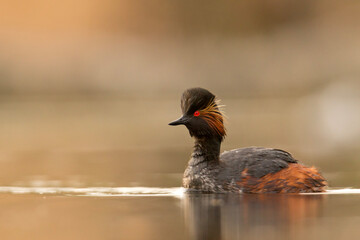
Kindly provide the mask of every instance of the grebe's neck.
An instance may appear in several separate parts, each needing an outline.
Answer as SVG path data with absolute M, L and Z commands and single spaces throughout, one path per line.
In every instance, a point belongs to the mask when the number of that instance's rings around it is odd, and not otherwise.
M 219 138 L 215 137 L 210 137 L 212 138 L 195 138 L 194 148 L 189 165 L 190 165 L 194 166 L 199 164 L 200 163 L 217 163 L 220 161 L 219 160 L 221 141 Z

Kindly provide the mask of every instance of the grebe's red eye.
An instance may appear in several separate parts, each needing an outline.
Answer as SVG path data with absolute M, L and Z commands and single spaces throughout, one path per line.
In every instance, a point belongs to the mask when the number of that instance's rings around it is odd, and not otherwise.
M 195 111 L 193 115 L 197 117 L 198 115 L 199 117 L 200 113 L 199 111 Z

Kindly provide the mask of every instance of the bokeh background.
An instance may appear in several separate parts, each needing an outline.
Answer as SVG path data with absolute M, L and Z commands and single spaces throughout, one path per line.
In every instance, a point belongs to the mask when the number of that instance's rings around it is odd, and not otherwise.
M 47 1 L 43 0 L 17 1 L 0 1 L 0 185 L 29 186 L 142 186 L 175 187 L 181 184 L 182 173 L 191 152 L 192 141 L 184 127 L 171 127 L 166 124 L 180 116 L 180 97 L 184 89 L 199 86 L 209 89 L 219 97 L 226 106 L 228 136 L 223 145 L 223 150 L 254 145 L 281 148 L 289 151 L 305 164 L 318 166 L 334 187 L 360 187 L 360 27 L 360 2 L 324 0 L 316 1 L 243 1 L 135 0 Z

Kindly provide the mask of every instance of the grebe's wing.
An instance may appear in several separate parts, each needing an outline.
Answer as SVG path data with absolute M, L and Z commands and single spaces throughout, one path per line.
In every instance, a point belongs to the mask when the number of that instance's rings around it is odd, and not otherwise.
M 220 156 L 220 161 L 224 163 L 229 167 L 234 168 L 241 172 L 246 169 L 247 174 L 257 178 L 260 178 L 270 173 L 275 173 L 285 168 L 287 168 L 290 163 L 297 163 L 298 161 L 293 158 L 290 153 L 279 149 L 266 148 L 258 147 L 249 147 L 247 148 L 242 148 L 224 152 Z

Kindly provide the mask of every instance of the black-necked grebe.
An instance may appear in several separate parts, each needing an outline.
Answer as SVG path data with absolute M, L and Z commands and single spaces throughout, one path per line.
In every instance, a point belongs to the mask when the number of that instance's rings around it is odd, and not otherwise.
M 323 192 L 327 184 L 323 176 L 313 167 L 307 167 L 301 164 L 296 160 L 287 152 L 282 150 L 269 148 L 255 147 L 241 148 L 225 152 L 220 155 L 220 145 L 226 134 L 224 126 L 223 115 L 214 95 L 206 89 L 200 88 L 192 88 L 185 91 L 182 96 L 181 105 L 183 116 L 179 119 L 168 124 L 171 125 L 177 125 L 184 124 L 188 129 L 190 134 L 195 140 L 194 150 L 183 177 L 183 187 L 193 190 L 216 193 L 229 192 L 262 193 L 294 193 Z

